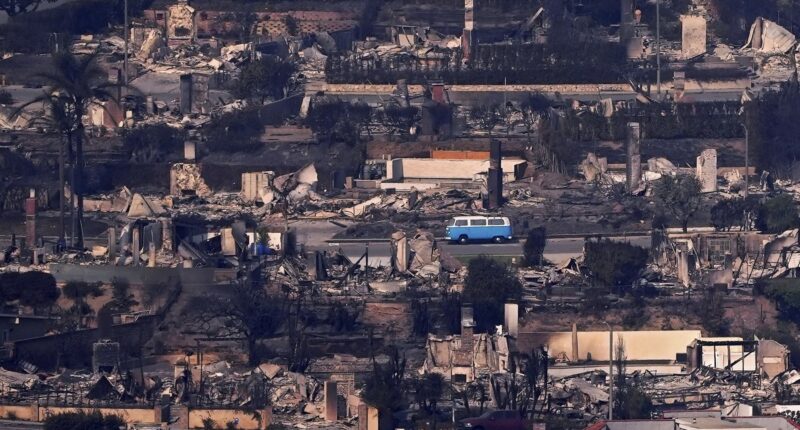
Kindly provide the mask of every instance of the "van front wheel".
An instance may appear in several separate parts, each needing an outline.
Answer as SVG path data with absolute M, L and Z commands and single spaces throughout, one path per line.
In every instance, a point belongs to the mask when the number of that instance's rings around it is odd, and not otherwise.
M 502 244 L 505 241 L 503 237 L 501 236 L 496 236 L 498 237 L 494 237 L 493 242 L 498 244 Z
M 468 237 L 465 235 L 461 235 L 458 240 L 459 244 L 467 244 L 468 242 Z

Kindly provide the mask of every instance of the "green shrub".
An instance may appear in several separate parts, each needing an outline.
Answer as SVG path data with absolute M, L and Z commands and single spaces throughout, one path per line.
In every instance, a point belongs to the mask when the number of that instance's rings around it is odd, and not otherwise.
M 612 241 L 608 239 L 598 241 L 586 241 L 585 246 L 585 256 L 584 265 L 590 270 L 592 278 L 601 285 L 608 287 L 613 287 L 621 294 L 631 290 L 634 282 L 638 279 L 639 274 L 646 265 L 648 258 L 648 253 L 646 249 L 626 243 Z

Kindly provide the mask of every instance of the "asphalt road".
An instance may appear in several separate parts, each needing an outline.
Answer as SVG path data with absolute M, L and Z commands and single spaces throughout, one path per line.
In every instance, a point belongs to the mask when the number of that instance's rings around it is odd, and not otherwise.
M 448 95 L 453 103 L 471 106 L 476 104 L 499 103 L 506 101 L 513 101 L 518 102 L 527 97 L 528 93 L 510 91 L 505 93 L 501 91 L 490 92 L 486 91 L 457 91 L 451 90 Z M 696 101 L 703 102 L 730 101 L 740 101 L 743 88 L 729 88 L 731 89 L 686 91 L 686 96 Z M 577 92 L 559 94 L 564 99 L 573 99 L 588 102 L 596 101 L 606 97 L 616 101 L 629 101 L 637 99 L 638 93 L 631 91 L 607 91 L 599 93 Z M 348 93 L 335 93 L 339 97 L 345 99 L 357 99 L 369 103 L 380 103 L 385 100 L 388 94 L 380 94 L 360 92 L 350 92 Z M 555 97 L 555 94 L 551 93 L 547 96 Z
M 444 251 L 454 256 L 474 256 L 478 255 L 507 256 L 517 257 L 523 254 L 523 241 L 514 241 L 502 244 L 484 243 L 474 243 L 463 245 L 441 242 L 437 243 Z M 552 238 L 547 241 L 544 257 L 554 263 L 561 262 L 571 257 L 577 257 L 582 255 L 584 238 Z M 389 242 L 370 242 L 369 247 L 369 266 L 388 265 L 390 255 Z M 364 254 L 368 243 L 340 243 L 332 242 L 328 244 L 329 249 L 334 250 L 341 248 L 346 256 L 354 261 Z M 608 237 L 613 240 L 626 241 L 638 246 L 650 248 L 650 236 L 636 236 L 634 237 Z
M 41 423 L 28 422 L 9 420 L 0 420 L 0 429 L 7 430 L 26 430 L 43 429 L 45 424 Z

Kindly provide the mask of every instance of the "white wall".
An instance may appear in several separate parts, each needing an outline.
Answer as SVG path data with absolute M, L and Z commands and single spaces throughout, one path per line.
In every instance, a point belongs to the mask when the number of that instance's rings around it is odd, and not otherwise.
M 489 160 L 453 160 L 422 158 L 400 158 L 391 160 L 392 166 L 387 172 L 387 179 L 393 180 L 412 179 L 472 180 L 476 175 L 487 173 L 489 168 Z M 501 166 L 505 175 L 513 175 L 515 166 L 526 162 L 520 159 L 502 159 Z
M 625 354 L 628 360 L 675 360 L 676 354 L 687 352 L 687 347 L 692 341 L 701 337 L 701 330 L 671 330 L 669 331 L 614 331 L 613 340 L 615 345 L 622 339 L 625 346 Z M 567 357 L 572 357 L 572 332 L 520 332 L 521 347 L 528 348 L 536 347 L 543 344 L 547 346 L 552 357 L 565 353 Z M 590 352 L 593 361 L 609 361 L 609 331 L 578 331 L 578 355 L 581 360 L 585 360 Z

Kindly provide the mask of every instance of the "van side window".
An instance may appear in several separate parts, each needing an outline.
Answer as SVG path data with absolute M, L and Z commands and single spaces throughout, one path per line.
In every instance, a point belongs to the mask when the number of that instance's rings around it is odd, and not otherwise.
M 493 219 L 489 219 L 488 221 L 488 225 L 495 226 L 501 226 L 505 225 L 504 220 L 500 218 L 495 218 Z
M 468 220 L 456 220 L 455 222 L 455 226 L 468 226 Z
M 471 225 L 474 226 L 485 226 L 487 225 L 487 221 L 484 219 L 475 219 L 471 220 Z

